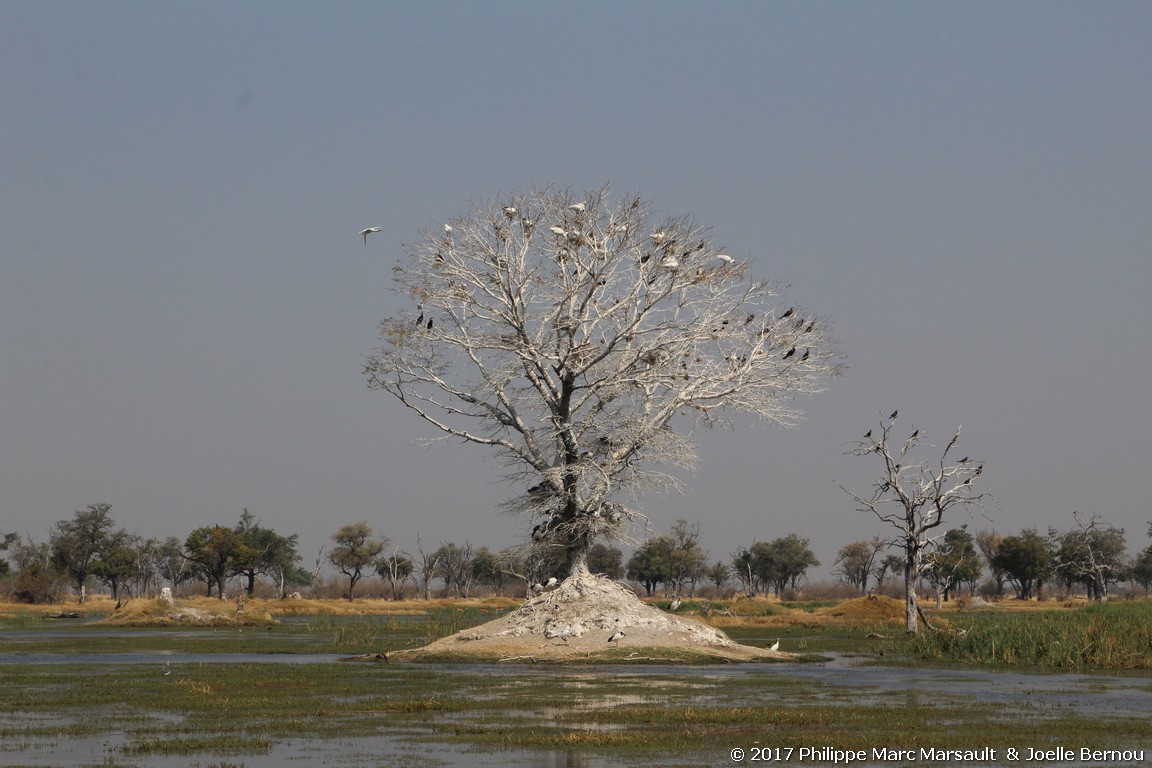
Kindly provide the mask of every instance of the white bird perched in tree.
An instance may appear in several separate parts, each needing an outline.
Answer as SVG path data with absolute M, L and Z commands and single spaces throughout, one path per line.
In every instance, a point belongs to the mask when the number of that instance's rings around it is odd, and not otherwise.
M 666 255 L 661 259 L 660 265 L 670 270 L 674 270 L 678 269 L 680 265 L 678 260 L 674 256 Z
M 613 642 L 617 642 L 621 640 L 625 635 L 624 630 L 619 630 L 607 639 L 609 643 Z
M 365 229 L 360 232 L 364 240 L 366 246 L 367 236 L 370 234 L 378 233 L 382 231 L 382 227 L 377 226 L 375 227 L 370 227 Z
M 780 641 L 778 637 L 774 644 L 772 644 L 769 648 L 770 651 L 779 651 Z
M 582 213 L 586 211 L 586 203 L 582 201 L 582 202 L 577 203 L 569 206 L 569 209 L 578 212 Z
M 510 219 L 516 216 L 518 211 L 516 207 L 512 206 L 504 206 L 503 209 L 504 214 Z
M 564 236 L 568 233 L 564 228 L 556 225 L 550 225 L 549 229 L 555 234 L 560 236 Z
M 726 254 L 717 254 L 716 258 L 728 264 L 734 263 L 735 260 L 730 256 Z
M 453 229 L 451 225 L 447 223 L 443 225 L 444 234 L 449 235 L 452 233 Z
M 655 244 L 663 243 L 666 237 L 666 233 L 662 231 L 654 232 L 649 236 L 651 241 Z

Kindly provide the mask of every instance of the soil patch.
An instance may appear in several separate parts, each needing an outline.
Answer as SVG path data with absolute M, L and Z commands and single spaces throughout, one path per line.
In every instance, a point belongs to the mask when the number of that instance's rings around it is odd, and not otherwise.
M 179 601 L 158 600 L 135 600 L 121 607 L 99 623 L 112 625 L 141 627 L 154 626 L 251 626 L 277 623 L 267 612 L 237 612 L 230 602 L 221 601 L 210 609 Z
M 742 645 L 731 640 L 722 631 L 687 618 L 672 615 L 642 602 L 629 588 L 602 577 L 582 574 L 570 577 L 555 588 L 530 599 L 514 611 L 488 623 L 473 627 L 420 648 L 390 653 L 391 660 L 426 662 L 581 662 L 652 663 L 797 660 L 794 654 Z

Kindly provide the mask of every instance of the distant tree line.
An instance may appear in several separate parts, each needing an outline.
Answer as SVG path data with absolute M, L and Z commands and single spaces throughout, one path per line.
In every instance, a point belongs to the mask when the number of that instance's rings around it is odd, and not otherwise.
M 352 600 L 364 578 L 375 577 L 392 600 L 413 593 L 424 598 L 489 594 L 530 594 L 564 571 L 563 550 L 515 546 L 498 551 L 448 541 L 426 548 L 418 537 L 414 553 L 395 547 L 390 537 L 376 534 L 366 520 L 339 527 L 311 570 L 302 567 L 297 534 L 284 535 L 265 525 L 245 508 L 236 524 L 198 527 L 184 538 L 143 538 L 115 525 L 109 504 L 95 504 L 52 526 L 48 541 L 36 543 L 13 533 L 0 534 L 0 581 L 11 599 L 26 602 L 61 602 L 72 594 L 82 603 L 91 588 L 105 588 L 117 603 L 129 597 L 158 595 L 163 585 L 186 593 L 198 588 L 206 595 L 225 598 L 231 579 L 250 597 L 262 580 L 280 597 L 319 586 L 322 566 L 328 563 L 340 576 L 342 597 Z M 1152 545 L 1133 557 L 1127 555 L 1125 531 L 1102 523 L 1097 516 L 1076 515 L 1070 529 L 1049 528 L 1045 535 L 1031 527 L 1009 537 L 986 529 L 973 534 L 964 526 L 946 531 L 925 554 L 919 580 L 942 602 L 961 594 L 1028 599 L 1041 598 L 1044 588 L 1104 601 L 1119 583 L 1137 584 L 1147 595 L 1152 589 Z M 626 563 L 621 550 L 600 542 L 588 551 L 588 569 L 612 579 L 630 579 L 652 597 L 661 592 L 674 599 L 694 595 L 704 584 L 719 593 L 737 591 L 747 596 L 803 589 L 809 570 L 820 565 L 807 540 L 793 533 L 770 541 L 757 541 L 715 561 L 700 544 L 701 524 L 678 519 L 667 534 L 653 536 L 638 546 Z M 845 585 L 862 593 L 884 590 L 887 579 L 902 577 L 905 559 L 897 546 L 879 536 L 846 544 L 837 553 L 832 574 Z
M 1098 517 L 1074 514 L 1075 525 L 1065 531 L 1051 526 L 1045 535 L 1030 527 L 1007 537 L 991 530 L 981 530 L 974 535 L 964 526 L 947 531 L 926 554 L 921 576 L 940 603 L 962 593 L 993 598 L 1011 596 L 1019 600 L 1041 599 L 1045 585 L 1066 595 L 1081 594 L 1092 600 L 1106 601 L 1118 583 L 1136 584 L 1148 594 L 1152 587 L 1152 545 L 1133 557 L 1128 555 L 1125 530 L 1101 523 Z M 840 580 L 862 591 L 881 590 L 887 575 L 902 575 L 903 559 L 899 554 L 880 555 L 891 545 L 878 536 L 870 541 L 855 541 L 839 549 L 834 573 Z M 1152 522 L 1147 533 L 1152 537 Z

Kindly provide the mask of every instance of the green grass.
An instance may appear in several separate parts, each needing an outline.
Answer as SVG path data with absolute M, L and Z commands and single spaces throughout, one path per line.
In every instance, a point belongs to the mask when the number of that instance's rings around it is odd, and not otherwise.
M 689 674 L 623 666 L 526 666 L 500 670 L 336 661 L 337 655 L 368 654 L 418 644 L 492 618 L 493 609 L 443 608 L 422 616 L 356 616 L 312 618 L 256 629 L 135 630 L 53 622 L 51 635 L 27 637 L 20 632 L 38 629 L 34 620 L 5 623 L 17 633 L 0 632 L 0 654 L 50 650 L 63 655 L 156 651 L 155 661 L 82 665 L 17 663 L 0 665 L 0 741 L 14 748 L 4 758 L 19 764 L 21 744 L 96 737 L 108 742 L 105 765 L 146 765 L 150 756 L 190 756 L 190 764 L 229 766 L 249 755 L 268 755 L 283 745 L 379 737 L 407 744 L 428 743 L 451 749 L 553 749 L 607 755 L 638 764 L 720 764 L 733 745 L 788 746 L 811 744 L 841 749 L 936 747 L 950 749 L 1026 745 L 1047 748 L 1074 742 L 1100 749 L 1148 745 L 1148 715 L 1093 717 L 1045 707 L 1040 699 L 1010 710 L 950 691 L 943 669 L 938 690 L 895 691 L 827 685 L 782 670 L 750 666 L 737 675 L 699 671 Z M 785 649 L 814 653 L 833 651 L 902 660 L 1122 669 L 1146 668 L 1152 621 L 1152 604 L 1117 603 L 1070 610 L 956 614 L 951 625 L 967 632 L 926 632 L 911 641 L 889 630 L 888 640 L 867 639 L 861 628 L 736 628 L 733 637 L 763 645 L 780 635 Z M 332 663 L 166 663 L 161 651 L 335 653 Z
M 1075 609 L 1035 610 L 1024 612 L 1002 612 L 984 611 L 956 618 L 953 626 L 939 632 L 923 631 L 908 644 L 908 650 L 923 658 L 982 664 L 1016 665 L 1076 669 L 1152 669 L 1152 601 L 1131 601 L 1096 604 Z
M 710 763 L 733 745 L 791 746 L 807 743 L 845 749 L 869 749 L 876 746 L 963 748 L 1019 745 L 1056 746 L 1073 741 L 1102 748 L 1147 743 L 1148 716 L 1093 718 L 1025 706 L 1008 712 L 1003 707 L 952 694 L 943 678 L 939 692 L 918 691 L 916 696 L 867 690 L 849 690 L 753 668 L 739 675 L 680 674 L 624 668 L 598 670 L 585 667 L 516 668 L 496 674 L 477 670 L 379 664 L 197 664 L 157 665 L 102 665 L 98 671 L 76 665 L 6 665 L 0 672 L 0 739 L 12 744 L 30 738 L 59 740 L 101 734 L 124 734 L 110 757 L 128 760 L 155 755 L 243 756 L 270 753 L 278 745 L 301 739 L 311 742 L 377 736 L 400 740 L 488 748 L 575 749 L 632 758 L 670 756 Z

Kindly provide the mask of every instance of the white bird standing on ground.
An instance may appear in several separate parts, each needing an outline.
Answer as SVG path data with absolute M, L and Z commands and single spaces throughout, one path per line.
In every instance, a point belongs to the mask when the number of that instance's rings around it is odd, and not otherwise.
M 769 648 L 770 651 L 779 651 L 780 641 L 778 637 L 774 644 L 772 644 Z
M 609 643 L 613 642 L 617 642 L 621 640 L 625 635 L 624 630 L 619 630 L 607 639 Z
M 364 244 L 366 245 L 367 237 L 369 234 L 378 233 L 382 231 L 382 227 L 377 226 L 375 227 L 370 227 L 365 229 L 360 232 L 364 240 Z
M 559 580 L 555 577 L 550 577 L 547 581 L 545 585 L 546 588 L 550 589 L 556 586 Z
M 681 601 L 679 598 L 675 598 L 671 603 L 669 607 L 669 611 L 677 611 L 681 606 Z

